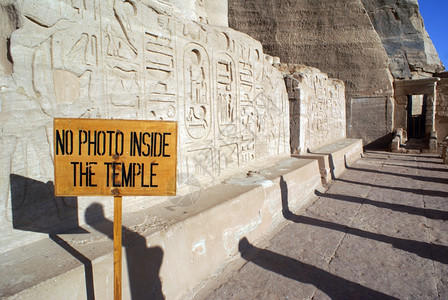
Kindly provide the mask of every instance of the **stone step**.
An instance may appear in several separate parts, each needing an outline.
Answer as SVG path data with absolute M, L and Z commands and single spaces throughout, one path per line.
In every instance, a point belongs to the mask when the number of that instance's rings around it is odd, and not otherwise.
M 360 158 L 360 156 L 363 152 L 363 147 L 362 140 L 358 139 L 344 139 L 339 141 L 314 150 L 309 153 L 303 155 L 299 155 L 298 157 L 305 158 L 314 158 L 318 160 L 323 184 L 327 184 L 333 179 L 338 177 L 346 170 L 346 166 L 348 166 L 355 161 Z

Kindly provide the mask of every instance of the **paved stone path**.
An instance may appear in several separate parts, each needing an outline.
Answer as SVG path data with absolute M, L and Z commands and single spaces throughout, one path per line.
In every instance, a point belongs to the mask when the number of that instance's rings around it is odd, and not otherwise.
M 442 159 L 430 154 L 411 155 L 380 152 L 368 152 L 356 163 L 331 185 L 325 194 L 318 194 L 319 198 L 300 215 L 285 210 L 284 216 L 289 220 L 287 225 L 269 241 L 267 248 L 261 249 L 244 239 L 240 241 L 239 248 L 246 263 L 223 284 L 204 299 L 419 299 L 448 299 L 448 166 L 442 164 Z M 287 198 L 282 202 L 287 206 Z

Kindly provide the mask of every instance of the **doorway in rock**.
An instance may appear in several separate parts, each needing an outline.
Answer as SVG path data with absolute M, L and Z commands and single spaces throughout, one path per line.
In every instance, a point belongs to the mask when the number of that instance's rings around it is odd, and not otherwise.
M 427 95 L 408 95 L 407 116 L 408 116 L 407 121 L 407 130 L 409 139 L 414 138 L 425 138 L 425 122 Z

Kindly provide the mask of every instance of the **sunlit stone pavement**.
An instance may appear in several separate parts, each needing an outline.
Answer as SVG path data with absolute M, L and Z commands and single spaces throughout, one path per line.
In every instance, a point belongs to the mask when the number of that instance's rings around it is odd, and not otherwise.
M 239 248 L 245 263 L 242 267 L 226 277 L 217 279 L 221 284 L 199 294 L 197 298 L 212 299 L 388 299 L 392 298 L 407 299 L 448 299 L 448 165 L 443 165 L 440 156 L 429 154 L 399 154 L 383 152 L 367 152 L 364 157 L 355 163 L 322 194 L 316 191 L 317 200 L 300 213 L 290 212 L 287 208 L 288 199 L 283 198 L 284 215 L 288 224 L 269 241 L 265 241 L 265 248 L 253 244 L 245 238 L 240 241 Z

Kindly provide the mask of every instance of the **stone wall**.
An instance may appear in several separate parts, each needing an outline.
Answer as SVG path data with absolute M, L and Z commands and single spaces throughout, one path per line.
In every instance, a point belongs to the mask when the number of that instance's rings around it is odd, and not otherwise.
M 111 216 L 111 198 L 82 197 L 56 198 L 53 194 L 53 119 L 57 117 L 114 119 L 169 120 L 177 121 L 179 126 L 178 171 L 179 194 L 214 183 L 237 168 L 262 161 L 269 157 L 289 153 L 289 113 L 288 100 L 282 75 L 266 60 L 260 43 L 248 36 L 228 28 L 208 26 L 202 1 L 192 1 L 180 7 L 163 1 L 42 1 L 13 2 L 0 5 L 0 19 L 2 23 L 0 38 L 0 81 L 1 171 L 0 200 L 2 216 L 0 220 L 0 253 L 7 250 L 84 223 L 84 211 L 91 203 L 100 201 L 105 207 L 107 216 Z M 124 202 L 126 211 L 140 210 L 167 198 L 128 197 Z
M 291 152 L 301 154 L 305 153 L 345 138 L 346 134 L 345 93 L 345 89 L 344 84 L 341 80 L 329 78 L 326 74 L 315 68 L 300 65 L 288 64 L 282 64 L 279 68 L 285 76 L 286 84 L 290 102 L 290 120 Z
M 444 77 L 437 84 L 437 94 L 436 121 L 436 125 L 438 140 L 441 141 L 448 136 L 448 78 Z
M 444 117 L 448 117 L 448 78 L 441 78 L 441 79 L 437 84 L 437 111 L 436 109 L 437 116 Z
M 347 136 L 361 138 L 367 143 L 376 140 L 389 132 L 382 129 L 393 130 L 391 124 L 393 119 L 384 119 L 379 129 L 375 130 L 374 124 L 363 118 L 358 119 L 351 112 L 351 105 L 359 99 L 373 99 L 374 103 L 378 97 L 385 99 L 382 110 L 386 110 L 387 101 L 393 101 L 393 79 L 390 73 L 388 56 L 377 33 L 374 28 L 364 7 L 360 0 L 331 1 L 323 0 L 309 1 L 305 0 L 291 1 L 282 1 L 278 0 L 270 1 L 251 0 L 245 1 L 229 0 L 229 26 L 247 33 L 262 42 L 264 49 L 268 54 L 280 57 L 281 61 L 285 63 L 299 63 L 318 68 L 333 78 L 344 80 L 347 103 Z M 366 127 L 373 128 L 368 134 L 363 133 Z

